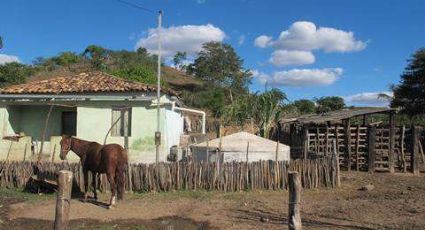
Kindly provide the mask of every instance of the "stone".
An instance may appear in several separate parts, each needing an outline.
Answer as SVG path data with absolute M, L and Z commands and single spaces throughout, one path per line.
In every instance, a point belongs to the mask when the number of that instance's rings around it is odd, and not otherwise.
M 359 190 L 364 191 L 370 191 L 374 189 L 375 188 L 373 184 L 368 184 L 364 186 L 359 189 Z

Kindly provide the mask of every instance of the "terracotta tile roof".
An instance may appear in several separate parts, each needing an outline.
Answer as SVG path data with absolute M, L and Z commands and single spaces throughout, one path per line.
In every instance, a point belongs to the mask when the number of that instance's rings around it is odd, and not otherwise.
M 126 80 L 101 72 L 89 72 L 87 73 L 82 73 L 66 77 L 60 77 L 26 83 L 27 84 L 14 85 L 0 89 L 0 94 L 59 94 L 82 93 L 116 92 L 152 92 L 156 91 L 156 87 L 151 85 L 144 84 Z M 162 89 L 162 92 L 172 95 L 177 95 L 173 90 Z

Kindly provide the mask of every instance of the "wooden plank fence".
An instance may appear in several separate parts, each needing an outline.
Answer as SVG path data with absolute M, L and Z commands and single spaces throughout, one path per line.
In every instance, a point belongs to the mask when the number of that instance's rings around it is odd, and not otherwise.
M 337 187 L 338 170 L 335 157 L 328 157 L 319 159 L 296 160 L 289 162 L 262 161 L 249 163 L 243 162 L 239 162 L 225 163 L 220 165 L 203 163 L 185 163 L 181 162 L 153 164 L 133 164 L 129 166 L 132 170 L 127 170 L 126 181 L 126 190 L 130 188 L 134 191 L 139 192 L 182 190 L 211 190 L 229 192 L 248 190 L 284 190 L 288 188 L 288 171 L 299 171 L 303 188 L 310 189 L 324 187 Z M 32 175 L 36 175 L 40 178 L 44 178 L 52 180 L 56 180 L 56 173 L 60 170 L 68 170 L 74 173 L 74 182 L 83 192 L 84 177 L 79 163 L 72 164 L 43 162 L 38 164 L 27 162 L 0 162 L 0 187 L 7 187 L 24 188 Z M 109 184 L 104 176 L 100 176 L 100 191 L 109 191 Z M 91 185 L 91 174 L 89 174 L 89 185 Z M 127 173 L 131 172 L 131 177 Z M 127 179 L 131 178 L 131 182 Z
M 413 172 L 413 157 L 414 149 L 418 147 L 416 156 L 420 155 L 416 168 L 425 166 L 425 157 L 422 146 L 421 141 L 425 139 L 425 135 L 421 126 L 417 136 L 417 144 L 413 144 L 412 127 L 408 127 L 404 126 L 398 127 L 369 126 L 353 125 L 346 127 L 339 125 L 333 126 L 311 126 L 306 128 L 305 137 L 305 151 L 310 158 L 328 156 L 333 151 L 332 144 L 335 140 L 341 167 L 350 170 L 402 172 Z

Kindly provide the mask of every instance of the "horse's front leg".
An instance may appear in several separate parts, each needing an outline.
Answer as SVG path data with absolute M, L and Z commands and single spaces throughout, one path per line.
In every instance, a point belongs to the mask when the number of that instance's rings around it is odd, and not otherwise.
M 84 196 L 84 202 L 86 202 L 88 197 L 88 170 L 84 170 L 83 172 L 84 176 L 84 187 L 85 191 Z
M 92 182 L 94 196 L 94 199 L 97 200 L 97 174 L 96 172 L 92 172 L 92 179 L 93 177 Z

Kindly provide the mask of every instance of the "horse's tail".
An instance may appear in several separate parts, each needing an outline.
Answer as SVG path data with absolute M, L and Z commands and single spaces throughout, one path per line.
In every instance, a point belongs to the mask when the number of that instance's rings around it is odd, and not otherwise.
M 127 158 L 127 154 L 126 150 L 123 150 L 122 159 L 118 163 L 116 170 L 116 176 L 115 180 L 117 184 L 117 196 L 118 200 L 122 200 L 124 195 L 125 181 L 125 174 L 128 162 Z

